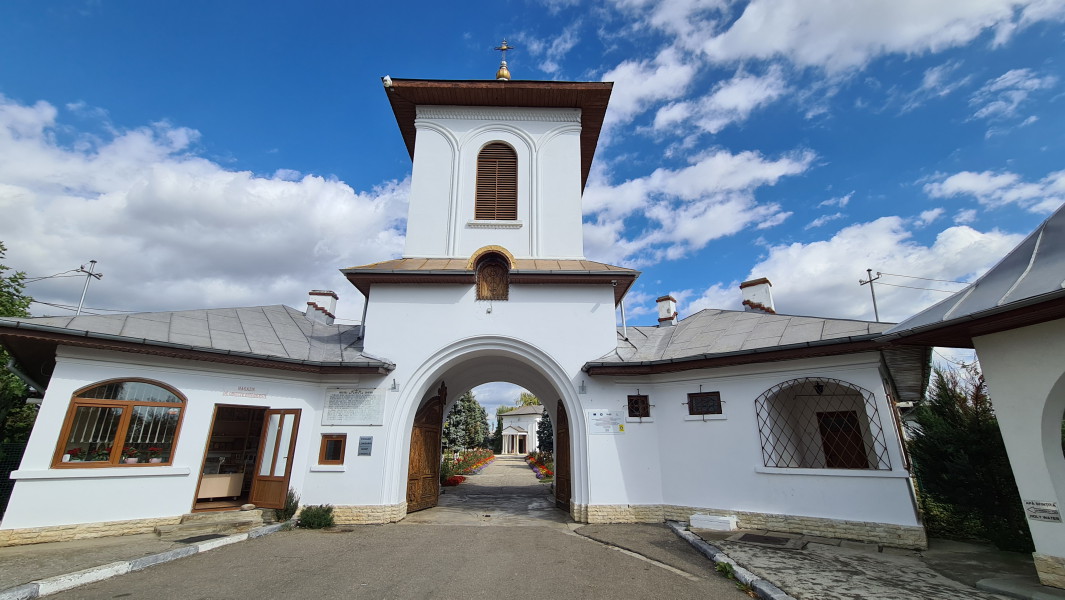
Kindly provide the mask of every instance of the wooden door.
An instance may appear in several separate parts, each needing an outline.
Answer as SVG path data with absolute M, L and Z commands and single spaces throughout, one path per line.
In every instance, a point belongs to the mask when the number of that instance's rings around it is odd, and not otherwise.
M 261 508 L 282 508 L 285 503 L 289 483 L 300 416 L 300 409 L 266 410 L 264 419 L 258 454 L 249 498 L 249 502 Z
M 408 474 L 407 499 L 407 512 L 409 513 L 436 506 L 439 498 L 441 453 L 441 437 L 443 421 L 443 412 L 446 402 L 446 388 L 442 383 L 436 395 L 420 408 L 415 417 L 411 437 Z
M 556 439 L 555 446 L 555 485 L 556 507 L 569 512 L 571 511 L 571 486 L 570 441 L 568 417 L 564 406 L 560 400 L 558 403 L 557 422 L 555 426 Z
M 837 411 L 833 412 L 818 412 L 817 417 L 827 468 L 865 469 L 869 466 L 857 413 L 853 411 Z

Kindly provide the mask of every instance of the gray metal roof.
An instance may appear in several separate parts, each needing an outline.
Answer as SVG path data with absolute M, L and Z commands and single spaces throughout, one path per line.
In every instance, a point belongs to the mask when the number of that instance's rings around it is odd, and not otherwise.
M 645 327 L 628 327 L 628 340 L 620 336 L 616 350 L 590 363 L 628 364 L 679 359 L 702 356 L 778 349 L 795 346 L 865 340 L 885 331 L 893 324 L 862 321 L 710 309 L 706 309 L 684 319 L 673 326 Z
M 935 329 L 1044 302 L 1065 299 L 1065 209 L 1064 204 L 995 266 L 968 287 L 897 325 L 886 333 L 892 337 L 902 337 L 918 331 Z
M 393 367 L 391 362 L 362 352 L 361 326 L 324 324 L 310 319 L 301 311 L 282 305 L 268 306 L 104 315 L 21 318 L 0 318 L 0 331 L 13 329 L 30 330 L 154 346 L 159 346 L 315 365 Z
M 544 408 L 542 405 L 525 405 L 527 406 L 522 406 L 502 414 L 503 417 L 509 416 L 532 415 L 542 415 Z

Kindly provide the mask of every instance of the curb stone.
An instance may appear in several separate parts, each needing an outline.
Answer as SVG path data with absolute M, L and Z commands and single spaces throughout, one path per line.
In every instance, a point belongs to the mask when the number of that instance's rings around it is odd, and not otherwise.
M 264 536 L 284 529 L 288 523 L 274 523 L 242 533 L 127 561 L 119 561 L 67 574 L 37 580 L 6 589 L 0 590 L 0 600 L 30 600 L 131 572 L 142 570 L 148 567 L 168 562 L 235 543 Z
M 750 586 L 755 593 L 763 600 L 797 600 L 766 580 L 761 578 L 739 565 L 719 549 L 703 540 L 686 529 L 679 521 L 665 521 L 671 530 L 716 564 L 726 563 L 732 566 L 735 579 L 741 583 Z

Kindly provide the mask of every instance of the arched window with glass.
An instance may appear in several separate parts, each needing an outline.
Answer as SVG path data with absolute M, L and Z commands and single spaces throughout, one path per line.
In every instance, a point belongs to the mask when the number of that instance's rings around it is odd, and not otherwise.
M 63 427 L 52 467 L 83 467 L 165 466 L 171 465 L 186 401 L 179 392 L 162 383 L 145 380 L 113 380 L 91 385 L 74 393 Z

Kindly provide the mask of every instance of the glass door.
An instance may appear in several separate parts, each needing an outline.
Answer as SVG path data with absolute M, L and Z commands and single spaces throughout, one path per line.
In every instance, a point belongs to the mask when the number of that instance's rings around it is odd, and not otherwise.
M 300 409 L 274 409 L 266 411 L 258 456 L 249 501 L 261 508 L 283 508 L 286 496 L 291 472 L 291 458 L 294 453 L 296 438 L 300 415 Z

